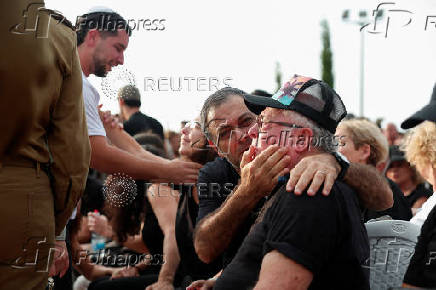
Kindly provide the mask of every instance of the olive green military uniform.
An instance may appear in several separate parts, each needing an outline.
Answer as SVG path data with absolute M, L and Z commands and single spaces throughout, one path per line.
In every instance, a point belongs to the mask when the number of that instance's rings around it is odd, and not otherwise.
M 83 102 L 81 70 L 77 52 L 76 35 L 72 27 L 59 22 L 62 18 L 51 17 L 49 12 L 33 3 L 43 1 L 16 0 L 0 2 L 0 35 L 2 42 L 0 49 L 0 235 L 1 242 L 0 253 L 0 289 L 44 289 L 47 282 L 50 257 L 50 248 L 54 248 L 54 237 L 62 232 L 84 189 L 90 158 L 90 149 Z

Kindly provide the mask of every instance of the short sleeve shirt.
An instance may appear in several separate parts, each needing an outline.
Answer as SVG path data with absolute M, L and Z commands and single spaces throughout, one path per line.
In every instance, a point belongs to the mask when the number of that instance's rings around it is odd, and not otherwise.
M 199 212 L 197 218 L 197 223 L 206 216 L 220 207 L 238 183 L 240 177 L 236 170 L 225 158 L 217 157 L 213 162 L 209 162 L 200 170 L 198 182 L 199 206 Z M 227 248 L 222 255 L 222 267 L 225 268 L 232 260 L 236 254 L 244 239 L 247 235 L 258 216 L 259 213 L 266 199 L 261 199 L 257 205 L 253 209 L 242 223 Z
M 272 204 L 266 213 L 264 219 L 256 225 L 244 241 L 236 256 L 223 272 L 217 281 L 214 289 L 252 289 L 258 280 L 263 257 L 273 250 L 277 251 L 301 265 L 313 273 L 313 281 L 308 289 L 369 289 L 369 275 L 367 265 L 369 257 L 369 244 L 356 195 L 349 187 L 342 183 L 336 182 L 329 196 L 325 197 L 319 192 L 311 198 L 305 193 L 299 196 L 286 191 L 284 185 L 280 188 L 273 198 Z
M 100 96 L 97 90 L 95 89 L 82 72 L 83 88 L 83 94 L 87 125 L 88 129 L 88 136 L 106 136 L 106 132 L 104 128 L 103 124 L 99 116 L 98 110 L 97 106 L 99 106 Z

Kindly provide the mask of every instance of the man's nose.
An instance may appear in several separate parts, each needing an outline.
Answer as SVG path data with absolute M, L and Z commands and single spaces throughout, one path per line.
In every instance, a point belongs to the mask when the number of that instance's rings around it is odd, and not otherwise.
M 256 123 L 249 129 L 248 134 L 248 136 L 252 139 L 257 139 L 258 137 L 259 132 L 257 123 Z
M 117 61 L 119 65 L 123 65 L 124 61 L 124 55 L 122 51 L 119 56 Z
M 186 126 L 182 128 L 181 133 L 187 135 L 189 134 L 189 130 L 187 126 Z

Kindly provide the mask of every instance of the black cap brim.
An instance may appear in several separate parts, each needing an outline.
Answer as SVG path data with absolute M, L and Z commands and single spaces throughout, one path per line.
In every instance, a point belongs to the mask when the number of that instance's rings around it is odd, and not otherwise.
M 436 122 L 436 102 L 431 102 L 431 103 L 425 106 L 403 122 L 401 125 L 402 130 L 403 129 L 407 129 L 412 128 L 418 125 L 424 121 L 429 121 Z
M 267 107 L 269 107 L 281 109 L 288 109 L 288 107 L 273 99 L 269 97 L 259 96 L 246 94 L 245 96 L 244 94 L 244 101 L 249 110 L 255 114 L 258 115 Z

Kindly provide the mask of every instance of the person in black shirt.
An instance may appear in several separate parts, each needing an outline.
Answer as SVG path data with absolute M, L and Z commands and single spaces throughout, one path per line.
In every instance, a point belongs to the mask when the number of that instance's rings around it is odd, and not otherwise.
M 388 155 L 388 143 L 386 138 L 375 124 L 367 120 L 353 119 L 348 120 L 343 120 L 338 126 L 336 132 L 336 136 L 339 141 L 338 151 L 347 157 L 350 162 L 365 164 L 379 168 L 379 171 L 382 171 Z M 381 211 L 375 211 L 367 208 L 363 205 L 361 205 L 364 216 L 364 221 L 377 218 L 388 214 L 392 219 L 409 221 L 412 217 L 412 213 L 403 193 L 397 185 L 392 180 L 388 179 L 389 185 L 393 193 L 394 202 L 391 208 Z
M 201 113 L 201 123 L 211 145 L 216 147 L 220 157 L 205 165 L 200 171 L 198 180 L 200 204 L 194 238 L 194 244 L 200 259 L 207 263 L 223 258 L 223 268 L 231 261 L 239 248 L 244 238 L 248 233 L 265 201 L 265 196 L 268 196 L 278 179 L 273 180 L 270 190 L 263 194 L 251 194 L 242 192 L 240 187 L 234 187 L 239 183 L 240 175 L 240 163 L 244 152 L 249 149 L 251 141 L 248 137 L 248 129 L 255 124 L 255 114 L 249 111 L 243 101 L 244 91 L 232 88 L 224 88 L 211 95 L 204 104 Z M 307 156 L 294 168 L 287 185 L 288 192 L 295 186 L 295 194 L 301 194 L 304 188 L 313 180 L 312 184 L 306 191 L 313 196 L 324 182 L 323 194 L 327 194 L 339 172 L 340 168 L 333 156 L 327 152 L 313 156 Z M 345 172 L 344 181 L 356 190 L 362 203 L 367 207 L 376 210 L 382 210 L 392 207 L 392 192 L 383 176 L 379 174 L 375 168 L 360 164 L 350 164 L 350 168 Z M 271 183 L 272 178 L 265 175 L 260 178 L 267 179 L 265 183 Z M 264 167 L 266 174 L 270 171 L 267 163 Z M 237 197 L 244 194 L 244 198 Z
M 394 145 L 389 147 L 389 161 L 386 167 L 386 176 L 393 180 L 401 189 L 412 211 L 415 211 L 423 206 L 421 205 L 432 195 L 432 191 L 426 188 L 423 178 L 421 176 L 414 167 L 409 164 L 404 156 L 404 152 L 400 150 L 399 146 Z
M 320 191 L 312 197 L 307 194 L 297 195 L 289 194 L 283 184 L 265 204 L 257 224 L 253 227 L 241 246 L 236 255 L 217 280 L 214 289 L 250 289 L 255 286 L 261 289 L 287 289 L 292 288 L 329 289 L 369 289 L 369 274 L 366 266 L 369 256 L 369 242 L 362 219 L 356 193 L 343 183 L 336 180 L 330 193 L 326 198 Z M 276 176 L 279 165 L 284 161 L 287 165 L 288 172 L 298 164 L 304 156 L 311 155 L 315 156 L 323 152 L 333 152 L 336 147 L 333 142 L 336 125 L 346 114 L 345 108 L 339 96 L 325 83 L 313 79 L 295 75 L 279 92 L 270 99 L 247 95 L 244 98 L 249 109 L 256 113 L 262 113 L 258 116 L 257 124 L 250 129 L 249 133 L 254 145 L 244 155 L 241 164 L 241 181 L 237 188 L 248 188 L 250 184 L 256 184 L 256 190 L 250 193 L 266 190 L 267 186 L 259 183 L 260 174 L 259 167 L 265 164 L 274 165 L 271 174 Z M 273 155 L 274 147 L 281 147 L 285 152 L 285 156 Z M 270 145 L 273 138 L 279 145 Z M 283 175 L 286 170 L 278 173 Z
M 159 135 L 164 141 L 164 136 L 163 129 L 162 125 L 155 119 L 140 112 L 141 103 L 139 90 L 135 86 L 127 85 L 120 89 L 119 94 L 119 101 L 120 111 L 123 117 L 124 121 L 123 126 L 125 131 L 132 136 L 137 135 L 135 134 L 146 132 L 150 132 Z

